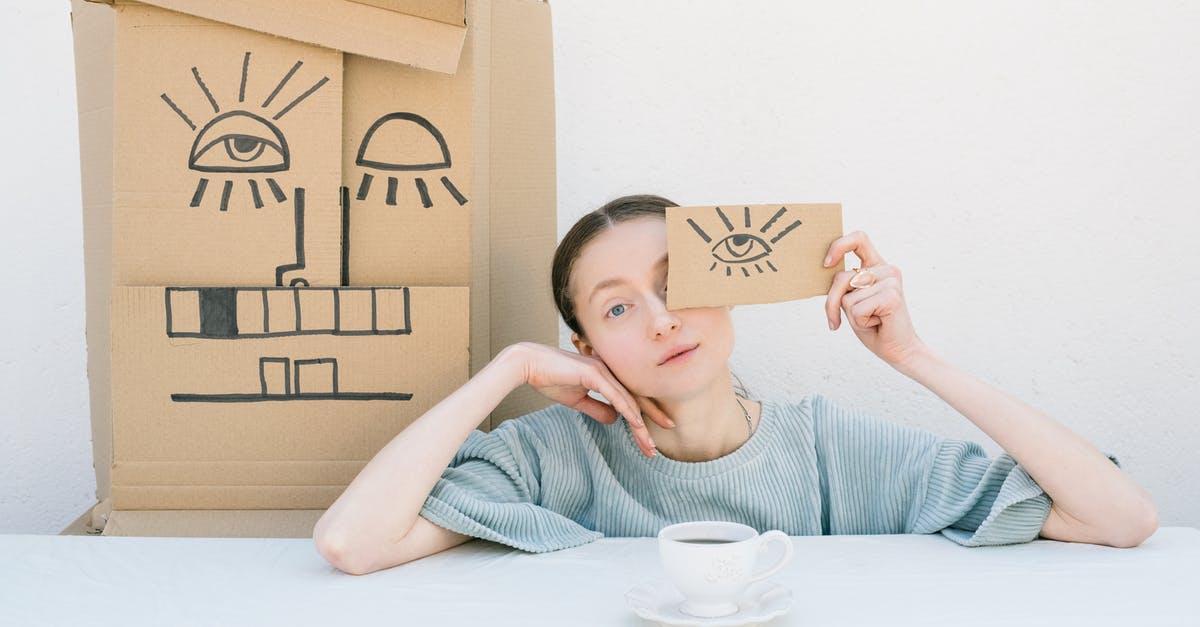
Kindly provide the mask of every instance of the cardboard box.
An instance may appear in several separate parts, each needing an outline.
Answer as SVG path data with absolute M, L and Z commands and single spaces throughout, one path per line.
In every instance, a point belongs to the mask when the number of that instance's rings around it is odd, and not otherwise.
M 312 523 L 378 449 L 513 341 L 558 342 L 548 271 L 556 234 L 552 62 L 549 6 L 537 0 L 318 0 L 73 2 L 82 163 L 89 375 L 99 506 L 68 529 L 132 535 L 309 535 Z M 530 389 L 513 394 L 480 428 L 546 406 Z

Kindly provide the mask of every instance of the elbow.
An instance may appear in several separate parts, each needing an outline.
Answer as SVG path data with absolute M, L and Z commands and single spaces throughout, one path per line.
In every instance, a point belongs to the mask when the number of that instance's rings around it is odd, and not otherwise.
M 355 550 L 348 538 L 349 534 L 342 530 L 323 525 L 319 522 L 313 533 L 313 539 L 316 550 L 330 565 L 345 573 L 353 575 L 361 575 L 373 572 L 360 552 Z
M 1140 545 L 1157 531 L 1159 527 L 1159 519 L 1157 509 L 1151 504 L 1147 504 L 1141 515 L 1125 526 L 1120 533 L 1114 536 L 1108 544 L 1118 548 L 1133 548 Z

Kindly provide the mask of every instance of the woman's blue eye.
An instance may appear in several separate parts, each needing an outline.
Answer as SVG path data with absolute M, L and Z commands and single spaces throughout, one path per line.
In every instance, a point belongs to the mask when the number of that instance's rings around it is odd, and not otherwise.
M 609 314 L 614 317 L 618 317 L 624 313 L 626 308 L 625 305 L 620 304 L 613 307 L 609 310 Z

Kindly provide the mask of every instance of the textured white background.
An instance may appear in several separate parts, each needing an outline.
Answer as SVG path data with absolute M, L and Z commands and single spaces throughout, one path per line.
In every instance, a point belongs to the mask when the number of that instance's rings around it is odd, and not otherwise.
M 1177 2 L 710 3 L 558 0 L 554 2 L 560 234 L 581 214 L 622 193 L 656 192 L 683 204 L 841 202 L 847 229 L 866 229 L 887 259 L 904 269 L 910 307 L 920 336 L 953 362 L 1050 413 L 1099 447 L 1120 456 L 1128 472 L 1155 495 L 1163 525 L 1200 526 L 1199 332 L 1196 321 L 1200 280 L 1200 4 Z M 55 533 L 95 501 L 85 367 L 82 246 L 73 64 L 67 1 L 16 3 L 0 26 L 0 137 L 4 227 L 0 231 L 3 306 L 0 310 L 0 532 Z M 875 359 L 848 330 L 828 332 L 820 298 L 791 303 L 738 307 L 734 368 L 755 395 L 790 399 L 818 391 L 850 406 L 950 436 L 978 441 L 994 455 L 999 447 L 940 400 Z

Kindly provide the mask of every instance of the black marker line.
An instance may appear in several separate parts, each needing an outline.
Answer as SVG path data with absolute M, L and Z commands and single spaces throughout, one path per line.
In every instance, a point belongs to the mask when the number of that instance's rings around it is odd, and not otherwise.
M 302 64 L 302 61 L 297 61 L 293 67 L 288 71 L 274 90 L 263 103 L 261 107 L 265 108 L 269 106 L 271 102 Z
M 403 287 L 404 309 L 404 327 L 401 331 L 401 334 L 411 334 L 410 307 L 410 296 L 408 287 Z
M 428 208 L 432 207 L 432 202 L 429 196 L 427 186 L 425 182 L 422 178 L 418 177 L 415 180 L 416 187 L 419 193 L 424 208 Z
M 388 182 L 388 187 L 386 199 L 386 204 L 392 206 L 396 205 L 396 195 L 398 180 L 394 177 L 389 177 Z
M 212 334 L 206 334 L 202 332 L 175 332 L 168 335 L 173 338 L 187 338 L 220 340 L 221 339 L 257 339 L 322 335 L 345 336 L 370 336 L 407 335 L 411 334 L 411 330 L 401 329 L 367 330 L 342 330 L 335 332 L 328 329 L 298 331 L 275 331 L 263 333 L 238 332 L 237 336 L 228 336 Z
M 244 56 L 238 102 L 244 102 L 245 89 L 248 71 L 248 65 L 251 53 L 247 51 Z
M 199 75 L 197 67 L 192 67 L 192 73 L 196 81 L 206 96 L 214 110 L 214 113 L 219 113 L 220 110 L 218 105 L 211 93 L 206 86 Z
M 164 290 L 165 298 L 166 329 L 167 337 L 174 337 L 172 318 L 171 293 L 176 290 L 172 288 L 168 288 Z
M 203 197 L 209 179 L 201 178 L 198 182 L 196 189 L 189 205 L 191 207 L 199 207 L 203 198 Z
M 440 179 L 444 186 L 451 194 L 460 206 L 464 205 L 469 201 L 459 191 L 445 175 Z
M 376 288 L 371 288 L 371 329 L 372 333 L 378 333 L 377 322 L 377 297 Z
M 731 232 L 735 229 L 727 216 L 723 213 L 719 207 L 715 207 L 715 211 L 720 217 L 729 231 Z
M 329 81 L 329 77 L 324 77 L 312 87 L 306 91 L 284 108 L 271 119 L 278 120 L 284 115 L 301 102 L 315 92 L 322 86 Z
M 787 212 L 787 207 L 783 207 L 771 217 L 764 226 L 760 228 L 760 233 L 765 233 L 776 221 L 780 217 Z
M 267 178 L 266 180 L 277 202 L 283 202 L 286 200 L 286 196 L 280 187 L 273 178 Z
M 177 114 L 187 123 L 191 130 L 195 131 L 197 127 L 171 99 L 164 93 L 160 96 L 170 107 Z
M 350 239 L 350 199 L 348 187 L 342 185 L 340 194 L 341 206 L 341 278 L 340 285 L 345 286 L 349 285 Z M 337 321 L 337 293 L 336 289 L 334 293 L 335 309 L 335 330 L 338 326 Z
M 759 273 L 763 273 L 762 267 L 757 264 L 755 264 L 756 271 L 757 270 Z
M 293 295 L 295 315 L 295 331 L 299 332 L 303 331 L 301 320 L 301 313 L 300 290 L 297 288 L 293 288 Z
M 270 363 L 281 363 L 284 365 L 285 379 L 285 393 L 290 392 L 290 361 L 287 357 L 282 358 L 276 357 L 260 357 L 260 371 L 261 393 L 264 397 L 268 395 L 268 387 L 265 372 L 265 364 Z
M 337 335 L 341 331 L 340 326 L 340 290 L 333 290 L 334 310 L 334 325 L 332 334 Z
M 283 265 L 276 267 L 276 287 L 283 287 L 284 274 L 291 270 L 300 270 L 305 269 L 304 226 L 304 188 L 295 188 L 293 200 L 295 209 L 294 213 L 296 262 L 292 264 Z
M 731 276 L 731 266 L 726 266 L 726 276 Z
M 686 221 L 700 236 L 706 243 L 711 243 L 712 239 L 689 217 Z
M 717 267 L 718 263 L 719 262 L 714 261 L 713 263 L 710 267 L 709 271 L 712 271 Z
M 747 268 L 743 266 L 742 265 L 741 269 L 746 277 L 749 277 L 750 275 Z
M 270 334 L 268 300 L 268 291 L 263 288 L 262 293 L 263 319 L 263 333 L 268 335 Z
M 797 220 L 794 222 L 776 236 L 770 240 L 770 243 L 775 243 L 795 228 L 801 225 L 801 220 Z
M 332 391 L 335 396 L 339 393 L 338 387 L 339 383 L 338 363 L 336 359 L 332 359 L 332 366 L 333 370 L 332 375 L 333 382 Z
M 258 188 L 257 181 L 250 179 L 248 180 L 252 196 L 252 197 L 255 208 L 261 209 L 264 205 Z
M 364 173 L 356 196 L 357 200 L 365 200 L 369 191 L 373 177 L 370 173 Z
M 775 272 L 778 272 L 777 268 L 768 260 L 764 261 L 770 269 Z
M 750 210 L 748 206 L 744 208 L 744 216 L 745 228 L 751 228 Z
M 289 394 L 274 394 L 270 395 L 256 394 L 187 394 L 179 393 L 171 394 L 171 401 L 176 402 L 231 403 L 324 400 L 347 401 L 410 401 L 414 395 L 410 393 L 374 392 L 307 393 L 303 394 L 297 392 Z
M 231 193 L 233 181 L 231 180 L 226 180 L 222 193 L 220 208 L 220 211 L 225 212 L 228 208 L 228 201 Z

